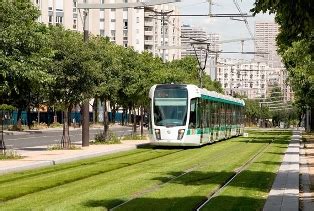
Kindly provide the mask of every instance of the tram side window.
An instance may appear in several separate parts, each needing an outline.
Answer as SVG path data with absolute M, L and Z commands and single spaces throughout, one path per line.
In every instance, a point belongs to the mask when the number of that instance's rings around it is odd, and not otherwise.
M 196 116 L 197 114 L 196 115 L 197 108 L 196 110 L 197 104 L 197 99 L 191 99 L 190 109 L 190 113 L 189 128 L 196 128 Z

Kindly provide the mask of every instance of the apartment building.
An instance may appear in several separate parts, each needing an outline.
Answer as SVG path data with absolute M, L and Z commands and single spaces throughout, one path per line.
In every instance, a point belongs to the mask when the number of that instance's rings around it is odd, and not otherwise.
M 257 61 L 266 63 L 269 67 L 279 68 L 283 66 L 281 61 L 281 57 L 278 55 L 277 51 L 276 38 L 279 32 L 279 27 L 277 23 L 273 22 L 256 22 L 255 25 L 255 40 L 256 38 L 255 46 L 255 50 L 258 52 L 263 52 L 268 54 L 256 54 L 255 56 L 255 60 Z
M 153 7 L 145 8 L 144 21 L 144 49 L 152 53 L 156 56 L 163 58 L 168 61 L 181 58 L 181 39 L 180 16 L 170 16 L 172 15 L 179 15 L 179 11 L 177 7 L 172 4 L 168 4 L 166 5 L 158 5 Z M 162 14 L 164 12 L 168 12 L 172 11 L 169 16 L 165 15 L 163 18 Z
M 219 43 L 220 39 L 220 35 L 215 33 L 208 33 L 200 27 L 196 27 L 188 25 L 181 25 L 181 42 L 182 50 L 181 55 L 182 57 L 189 56 L 196 56 L 200 59 L 202 64 L 205 64 L 205 58 L 206 50 L 199 50 L 202 49 L 207 49 L 208 46 L 211 53 L 209 53 L 207 58 L 205 70 L 204 70 L 207 75 L 210 75 L 213 80 L 217 79 L 216 78 L 215 64 L 214 60 L 218 55 L 217 51 L 221 50 L 221 46 Z M 199 41 L 205 41 L 205 43 L 210 43 L 210 45 L 204 44 L 192 44 Z
M 217 63 L 217 79 L 222 85 L 225 91 L 225 94 L 229 95 L 233 95 L 236 93 L 247 96 L 250 99 L 261 98 L 265 98 L 267 95 L 267 72 L 269 71 L 269 67 L 265 63 L 253 62 L 236 59 L 226 59 L 220 58 Z
M 162 30 L 160 18 L 150 16 L 151 14 L 143 8 L 123 8 L 119 9 L 89 9 L 88 28 L 91 34 L 105 36 L 109 37 L 111 41 L 126 47 L 131 46 L 136 50 L 140 52 L 146 50 L 150 51 L 157 56 L 162 56 L 162 51 L 160 48 L 162 41 Z M 113 3 L 131 3 L 138 2 L 138 0 L 33 0 L 33 3 L 42 11 L 38 21 L 48 24 L 57 25 L 59 24 L 64 26 L 65 28 L 81 32 L 83 31 L 83 11 L 77 8 L 78 3 L 104 4 Z M 180 19 L 177 17 L 169 17 L 166 22 L 165 45 L 176 46 L 180 45 Z M 181 49 L 172 49 L 166 51 L 166 60 L 178 59 L 181 58 Z M 174 10 L 173 14 L 178 14 L 178 9 L 173 5 L 159 5 L 151 8 L 152 10 L 161 11 Z

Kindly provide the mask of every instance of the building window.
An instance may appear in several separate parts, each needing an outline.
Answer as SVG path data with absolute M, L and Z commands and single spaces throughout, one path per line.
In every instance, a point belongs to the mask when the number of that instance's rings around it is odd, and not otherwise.
M 116 31 L 115 30 L 111 30 L 111 38 L 114 42 L 116 38 L 115 39 Z
M 53 21 L 53 16 L 49 16 L 48 19 L 49 23 L 52 23 Z
M 117 10 L 114 8 L 112 8 L 111 11 L 114 12 Z
M 102 28 L 100 31 L 100 36 L 104 36 L 105 34 L 104 30 Z
M 62 24 L 63 22 L 63 17 L 59 16 L 57 16 L 56 19 L 56 23 Z
M 136 39 L 136 44 L 139 44 L 139 39 Z
M 75 19 L 73 19 L 73 29 L 76 29 L 77 27 L 77 20 Z
M 139 17 L 136 17 L 136 23 L 139 23 Z
M 100 18 L 100 22 L 104 22 L 104 18 Z
M 116 19 L 111 19 L 111 22 L 116 22 Z
M 124 29 L 128 29 L 128 21 L 126 21 L 128 20 L 124 21 Z

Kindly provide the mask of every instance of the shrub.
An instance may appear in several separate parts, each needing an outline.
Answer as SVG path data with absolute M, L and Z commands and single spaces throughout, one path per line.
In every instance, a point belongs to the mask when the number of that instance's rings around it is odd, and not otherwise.
M 11 150 L 6 150 L 2 155 L 0 152 L 0 160 L 15 159 L 19 159 L 23 157 L 19 154 L 18 153 L 16 150 L 10 149 Z
M 9 131 L 23 131 L 24 130 L 26 126 L 22 125 L 21 129 L 20 127 L 19 129 L 18 125 L 9 125 L 8 128 Z
M 43 122 L 39 123 L 39 124 L 35 121 L 31 122 L 33 123 L 32 129 L 43 129 L 48 128 L 47 124 Z
M 53 123 L 52 123 L 48 126 L 52 128 L 62 127 L 63 125 L 61 123 L 57 122 Z
M 47 150 L 51 151 L 56 150 L 62 150 L 65 148 L 62 148 L 61 144 L 50 144 L 52 145 L 48 145 Z M 71 144 L 69 148 L 67 149 L 70 150 L 77 150 L 82 148 L 76 146 L 72 144 Z
M 121 143 L 120 139 L 118 138 L 116 134 L 111 131 L 108 131 L 108 134 L 106 138 L 103 132 L 101 132 L 95 135 L 95 141 L 92 143 L 97 144 L 116 144 Z

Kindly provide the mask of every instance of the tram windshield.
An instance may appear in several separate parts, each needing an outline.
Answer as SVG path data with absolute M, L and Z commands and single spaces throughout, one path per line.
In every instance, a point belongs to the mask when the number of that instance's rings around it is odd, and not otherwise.
M 155 125 L 160 126 L 172 127 L 177 126 L 182 126 L 186 124 L 187 114 L 187 103 L 188 93 L 186 87 L 172 88 L 157 87 L 155 91 L 154 98 L 154 121 Z

